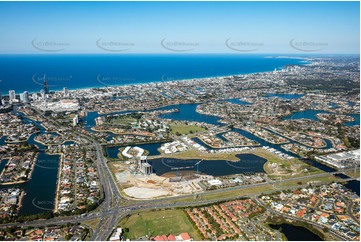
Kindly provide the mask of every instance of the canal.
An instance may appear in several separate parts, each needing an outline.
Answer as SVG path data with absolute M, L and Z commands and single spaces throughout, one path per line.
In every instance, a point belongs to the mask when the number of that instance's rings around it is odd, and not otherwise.
M 57 178 L 59 165 L 60 155 L 49 155 L 44 152 L 47 147 L 35 141 L 34 138 L 38 135 L 47 133 L 40 123 L 29 119 L 21 113 L 15 113 L 22 117 L 25 123 L 31 123 L 35 125 L 39 128 L 40 132 L 36 134 L 32 134 L 28 139 L 28 143 L 35 145 L 40 149 L 39 155 L 36 161 L 32 175 L 30 180 L 25 183 L 10 185 L 1 185 L 0 188 L 19 187 L 25 190 L 25 194 L 22 205 L 18 215 L 31 215 L 53 210 L 56 193 Z M 3 160 L 0 165 L 0 169 L 2 170 L 6 163 Z

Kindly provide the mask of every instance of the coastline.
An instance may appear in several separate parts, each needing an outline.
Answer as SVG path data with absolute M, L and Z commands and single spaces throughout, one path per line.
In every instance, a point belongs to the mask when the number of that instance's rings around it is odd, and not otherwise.
M 198 81 L 204 79 L 227 78 L 234 77 L 238 77 L 259 74 L 268 73 L 274 71 L 274 69 L 281 70 L 288 65 L 307 65 L 312 63 L 312 58 L 308 57 L 289 55 L 277 55 L 273 56 L 265 55 L 260 55 L 265 59 L 291 59 L 299 61 L 297 64 L 283 64 L 269 70 L 259 71 L 250 71 L 252 72 L 242 71 L 244 72 L 237 71 L 233 73 L 215 74 L 216 75 L 197 76 L 177 79 L 167 80 L 163 80 L 164 75 L 158 80 L 146 80 L 132 83 L 128 83 L 112 85 L 103 85 L 99 81 L 97 85 L 76 87 L 67 87 L 70 92 L 87 91 L 98 88 L 100 89 L 121 87 L 133 85 L 133 86 L 150 85 L 155 85 L 165 83 L 179 82 Z M 32 88 L 27 90 L 29 94 L 38 93 L 39 89 Z M 51 91 L 58 92 L 62 92 L 64 86 L 51 89 Z M 230 56 L 237 56 L 234 54 L 224 54 Z M 23 92 L 25 90 L 19 90 L 16 94 Z M 210 54 L 214 56 L 218 54 Z M 253 57 L 258 55 L 250 55 Z

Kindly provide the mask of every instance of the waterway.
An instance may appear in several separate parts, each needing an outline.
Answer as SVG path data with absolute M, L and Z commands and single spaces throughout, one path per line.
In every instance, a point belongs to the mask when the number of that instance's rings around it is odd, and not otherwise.
M 23 188 L 26 194 L 23 199 L 23 204 L 19 212 L 19 215 L 34 214 L 50 211 L 54 208 L 54 204 L 56 192 L 57 177 L 58 173 L 60 155 L 49 155 L 44 152 L 47 147 L 35 141 L 34 139 L 37 135 L 46 133 L 45 129 L 41 125 L 40 123 L 29 119 L 21 113 L 17 113 L 17 115 L 22 116 L 24 123 L 31 123 L 35 125 L 39 128 L 40 132 L 36 134 L 31 135 L 28 141 L 29 144 L 33 144 L 39 147 L 40 151 L 39 155 L 35 164 L 31 179 L 25 183 L 10 185 L 4 185 L 0 186 L 0 188 L 17 187 Z M 4 165 L 2 160 L 0 168 Z
M 180 104 L 178 105 L 174 105 L 166 107 L 167 108 L 162 110 L 165 110 L 175 108 L 179 110 L 179 112 L 168 113 L 159 115 L 160 118 L 176 120 L 191 121 L 202 122 L 211 124 L 216 125 L 220 125 L 219 121 L 220 119 L 219 117 L 208 115 L 201 114 L 197 112 L 196 113 L 196 109 L 199 104 Z M 161 110 L 163 109 L 159 109 L 157 110 Z
M 293 113 L 290 115 L 283 118 L 284 120 L 299 119 L 308 119 L 312 120 L 319 121 L 319 120 L 316 115 L 319 113 L 329 113 L 329 112 L 322 110 L 304 110 L 306 111 L 302 111 Z
M 284 117 L 283 120 L 302 119 L 308 119 L 316 121 L 320 121 L 317 117 L 316 115 L 320 113 L 329 113 L 328 111 L 320 110 L 307 110 L 303 111 L 297 112 L 291 114 L 291 115 Z M 360 114 L 347 114 L 348 116 L 352 116 L 354 119 L 354 121 L 344 123 L 345 126 L 349 126 L 360 125 Z
M 360 196 L 360 181 L 355 180 L 347 182 L 347 185 L 346 183 L 345 187 L 350 189 L 354 192 L 359 196 Z
M 291 225 L 292 224 L 281 224 L 279 225 L 268 225 L 272 228 L 277 230 L 281 228 L 283 233 L 289 241 L 323 241 L 320 237 L 309 230 L 303 227 Z
M 8 159 L 4 159 L 0 161 L 0 173 L 1 175 L 2 171 L 6 165 L 8 161 Z
M 224 160 L 204 160 L 200 162 L 197 167 L 196 164 L 201 160 L 197 159 L 187 159 L 187 160 L 168 158 L 162 158 L 152 159 L 148 161 L 152 166 L 155 173 L 160 176 L 166 173 L 172 172 L 176 172 L 177 168 L 180 171 L 191 171 L 194 173 L 199 172 L 199 174 L 205 174 L 215 176 L 224 176 L 236 174 L 247 173 L 257 173 L 264 172 L 263 165 L 268 161 L 265 159 L 252 154 L 238 154 L 237 157 L 241 160 L 237 162 L 232 162 Z
M 163 143 L 164 142 L 160 142 L 156 143 L 142 144 L 137 144 L 136 146 L 148 151 L 150 153 L 147 155 L 151 156 L 160 155 L 160 153 L 158 150 L 161 146 Z M 116 146 L 114 147 L 107 147 L 107 153 L 108 157 L 113 158 L 118 158 L 117 154 L 119 153 L 119 148 L 124 148 L 127 146 Z
M 229 102 L 234 104 L 243 105 L 250 105 L 251 103 L 243 101 L 238 98 L 233 98 L 235 99 L 228 99 L 224 101 Z
M 287 94 L 273 93 L 269 93 L 268 92 L 267 97 L 271 98 L 272 97 L 278 97 L 284 99 L 296 99 L 300 98 L 304 96 L 304 94 Z
M 359 127 L 360 123 L 360 114 L 347 114 L 348 116 L 352 116 L 354 119 L 354 121 L 349 122 L 345 122 L 344 125 L 347 126 L 353 126 L 358 125 Z

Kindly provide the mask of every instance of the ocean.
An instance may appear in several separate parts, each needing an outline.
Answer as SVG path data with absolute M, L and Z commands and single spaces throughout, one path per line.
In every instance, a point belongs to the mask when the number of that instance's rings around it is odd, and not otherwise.
M 75 89 L 99 87 L 136 84 L 154 82 L 162 82 L 176 80 L 211 77 L 244 74 L 271 71 L 278 69 L 290 64 L 303 64 L 306 62 L 299 58 L 269 58 L 278 56 L 274 55 L 235 55 L 207 54 L 153 54 L 101 55 L 79 55 L 71 54 L 67 55 L 39 54 L 30 54 L 26 55 L 0 55 L 0 89 L 5 96 L 9 90 L 15 90 L 17 94 L 25 91 L 34 92 L 39 92 L 43 87 L 44 78 L 48 81 L 50 91 L 62 90 L 64 86 L 71 90 Z

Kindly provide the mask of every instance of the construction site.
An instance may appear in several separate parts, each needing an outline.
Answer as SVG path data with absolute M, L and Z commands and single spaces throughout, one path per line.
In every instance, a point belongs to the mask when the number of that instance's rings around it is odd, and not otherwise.
M 206 175 L 201 175 L 199 171 L 199 165 L 203 160 L 199 160 L 196 164 L 193 165 L 170 167 L 170 171 L 160 176 L 156 175 L 151 164 L 147 156 L 135 156 L 125 162 L 115 162 L 109 163 L 109 165 L 114 174 L 115 179 L 119 188 L 124 192 L 124 195 L 134 199 L 147 199 L 196 193 L 205 191 L 200 182 L 214 177 Z M 170 166 L 165 161 L 163 165 Z

